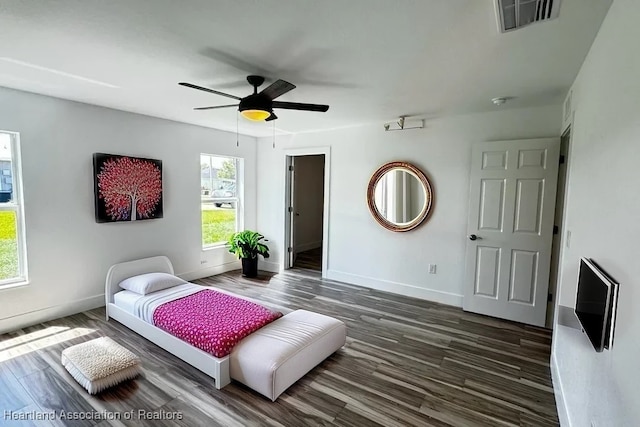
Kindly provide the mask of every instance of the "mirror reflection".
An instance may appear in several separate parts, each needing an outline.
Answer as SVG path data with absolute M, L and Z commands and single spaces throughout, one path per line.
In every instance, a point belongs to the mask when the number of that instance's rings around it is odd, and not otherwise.
M 367 190 L 367 201 L 368 207 L 373 217 L 382 227 L 395 232 L 404 232 L 412 230 L 421 225 L 427 218 L 432 207 L 433 195 L 430 183 L 423 171 L 411 163 L 399 161 L 385 163 L 372 174 Z
M 399 225 L 410 223 L 418 218 L 422 213 L 426 206 L 427 200 L 427 191 L 423 184 L 418 177 L 406 169 L 399 168 L 395 168 L 386 172 L 379 180 L 375 186 L 374 195 L 374 200 L 376 209 L 380 215 L 388 221 L 394 224 Z

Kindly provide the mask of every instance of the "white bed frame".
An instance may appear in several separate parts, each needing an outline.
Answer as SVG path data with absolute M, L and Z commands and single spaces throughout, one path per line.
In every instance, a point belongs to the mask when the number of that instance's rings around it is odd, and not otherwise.
M 230 383 L 229 364 L 229 355 L 219 359 L 183 341 L 129 313 L 114 304 L 114 294 L 122 290 L 118 285 L 124 279 L 141 274 L 159 272 L 175 274 L 170 260 L 165 256 L 157 256 L 148 258 L 115 264 L 108 270 L 105 287 L 106 319 L 112 318 L 201 371 L 215 379 L 215 388 L 220 389 Z

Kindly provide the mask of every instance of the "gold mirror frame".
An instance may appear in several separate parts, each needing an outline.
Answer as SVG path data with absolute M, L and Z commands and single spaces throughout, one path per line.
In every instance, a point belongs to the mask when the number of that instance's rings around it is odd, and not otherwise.
M 399 232 L 406 232 L 414 229 L 423 223 L 427 218 L 430 212 L 433 202 L 433 192 L 429 181 L 424 173 L 418 168 L 412 164 L 407 162 L 396 161 L 384 164 L 373 174 L 369 182 L 367 193 L 367 201 L 370 212 L 376 221 L 382 226 L 390 231 Z M 418 216 L 410 222 L 399 225 L 391 222 L 381 215 L 375 204 L 375 189 L 378 182 L 385 174 L 394 169 L 399 169 L 407 171 L 413 174 L 421 183 L 424 189 L 426 202 L 424 207 Z

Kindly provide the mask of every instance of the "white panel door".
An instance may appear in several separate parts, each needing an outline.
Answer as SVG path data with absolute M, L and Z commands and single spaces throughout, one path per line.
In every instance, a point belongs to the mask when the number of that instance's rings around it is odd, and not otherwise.
M 539 326 L 545 325 L 556 192 L 560 141 L 555 139 L 543 139 L 478 143 L 473 145 L 466 258 L 465 289 L 463 306 L 464 310 Z

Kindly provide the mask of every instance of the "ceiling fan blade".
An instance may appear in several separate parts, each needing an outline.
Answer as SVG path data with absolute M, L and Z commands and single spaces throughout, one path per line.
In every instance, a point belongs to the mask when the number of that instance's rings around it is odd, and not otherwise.
M 328 111 L 329 107 L 328 105 L 301 103 L 287 102 L 273 101 L 272 106 L 274 108 L 278 108 L 296 110 L 313 111 L 320 112 L 324 112 Z
M 278 117 L 272 112 L 270 116 L 266 119 L 265 120 L 265 121 L 269 121 L 276 120 Z
M 262 90 L 261 94 L 264 94 L 272 100 L 288 92 L 297 87 L 294 85 L 286 81 L 279 79 L 263 90 Z
M 231 98 L 238 100 L 241 100 L 241 98 L 233 95 L 228 94 L 211 89 L 184 82 L 180 82 L 179 85 L 199 90 L 204 91 L 226 97 Z
M 223 108 L 232 107 L 236 107 L 239 105 L 237 104 L 232 104 L 228 105 L 213 106 L 205 107 L 197 107 L 193 109 L 195 110 L 207 110 Z

